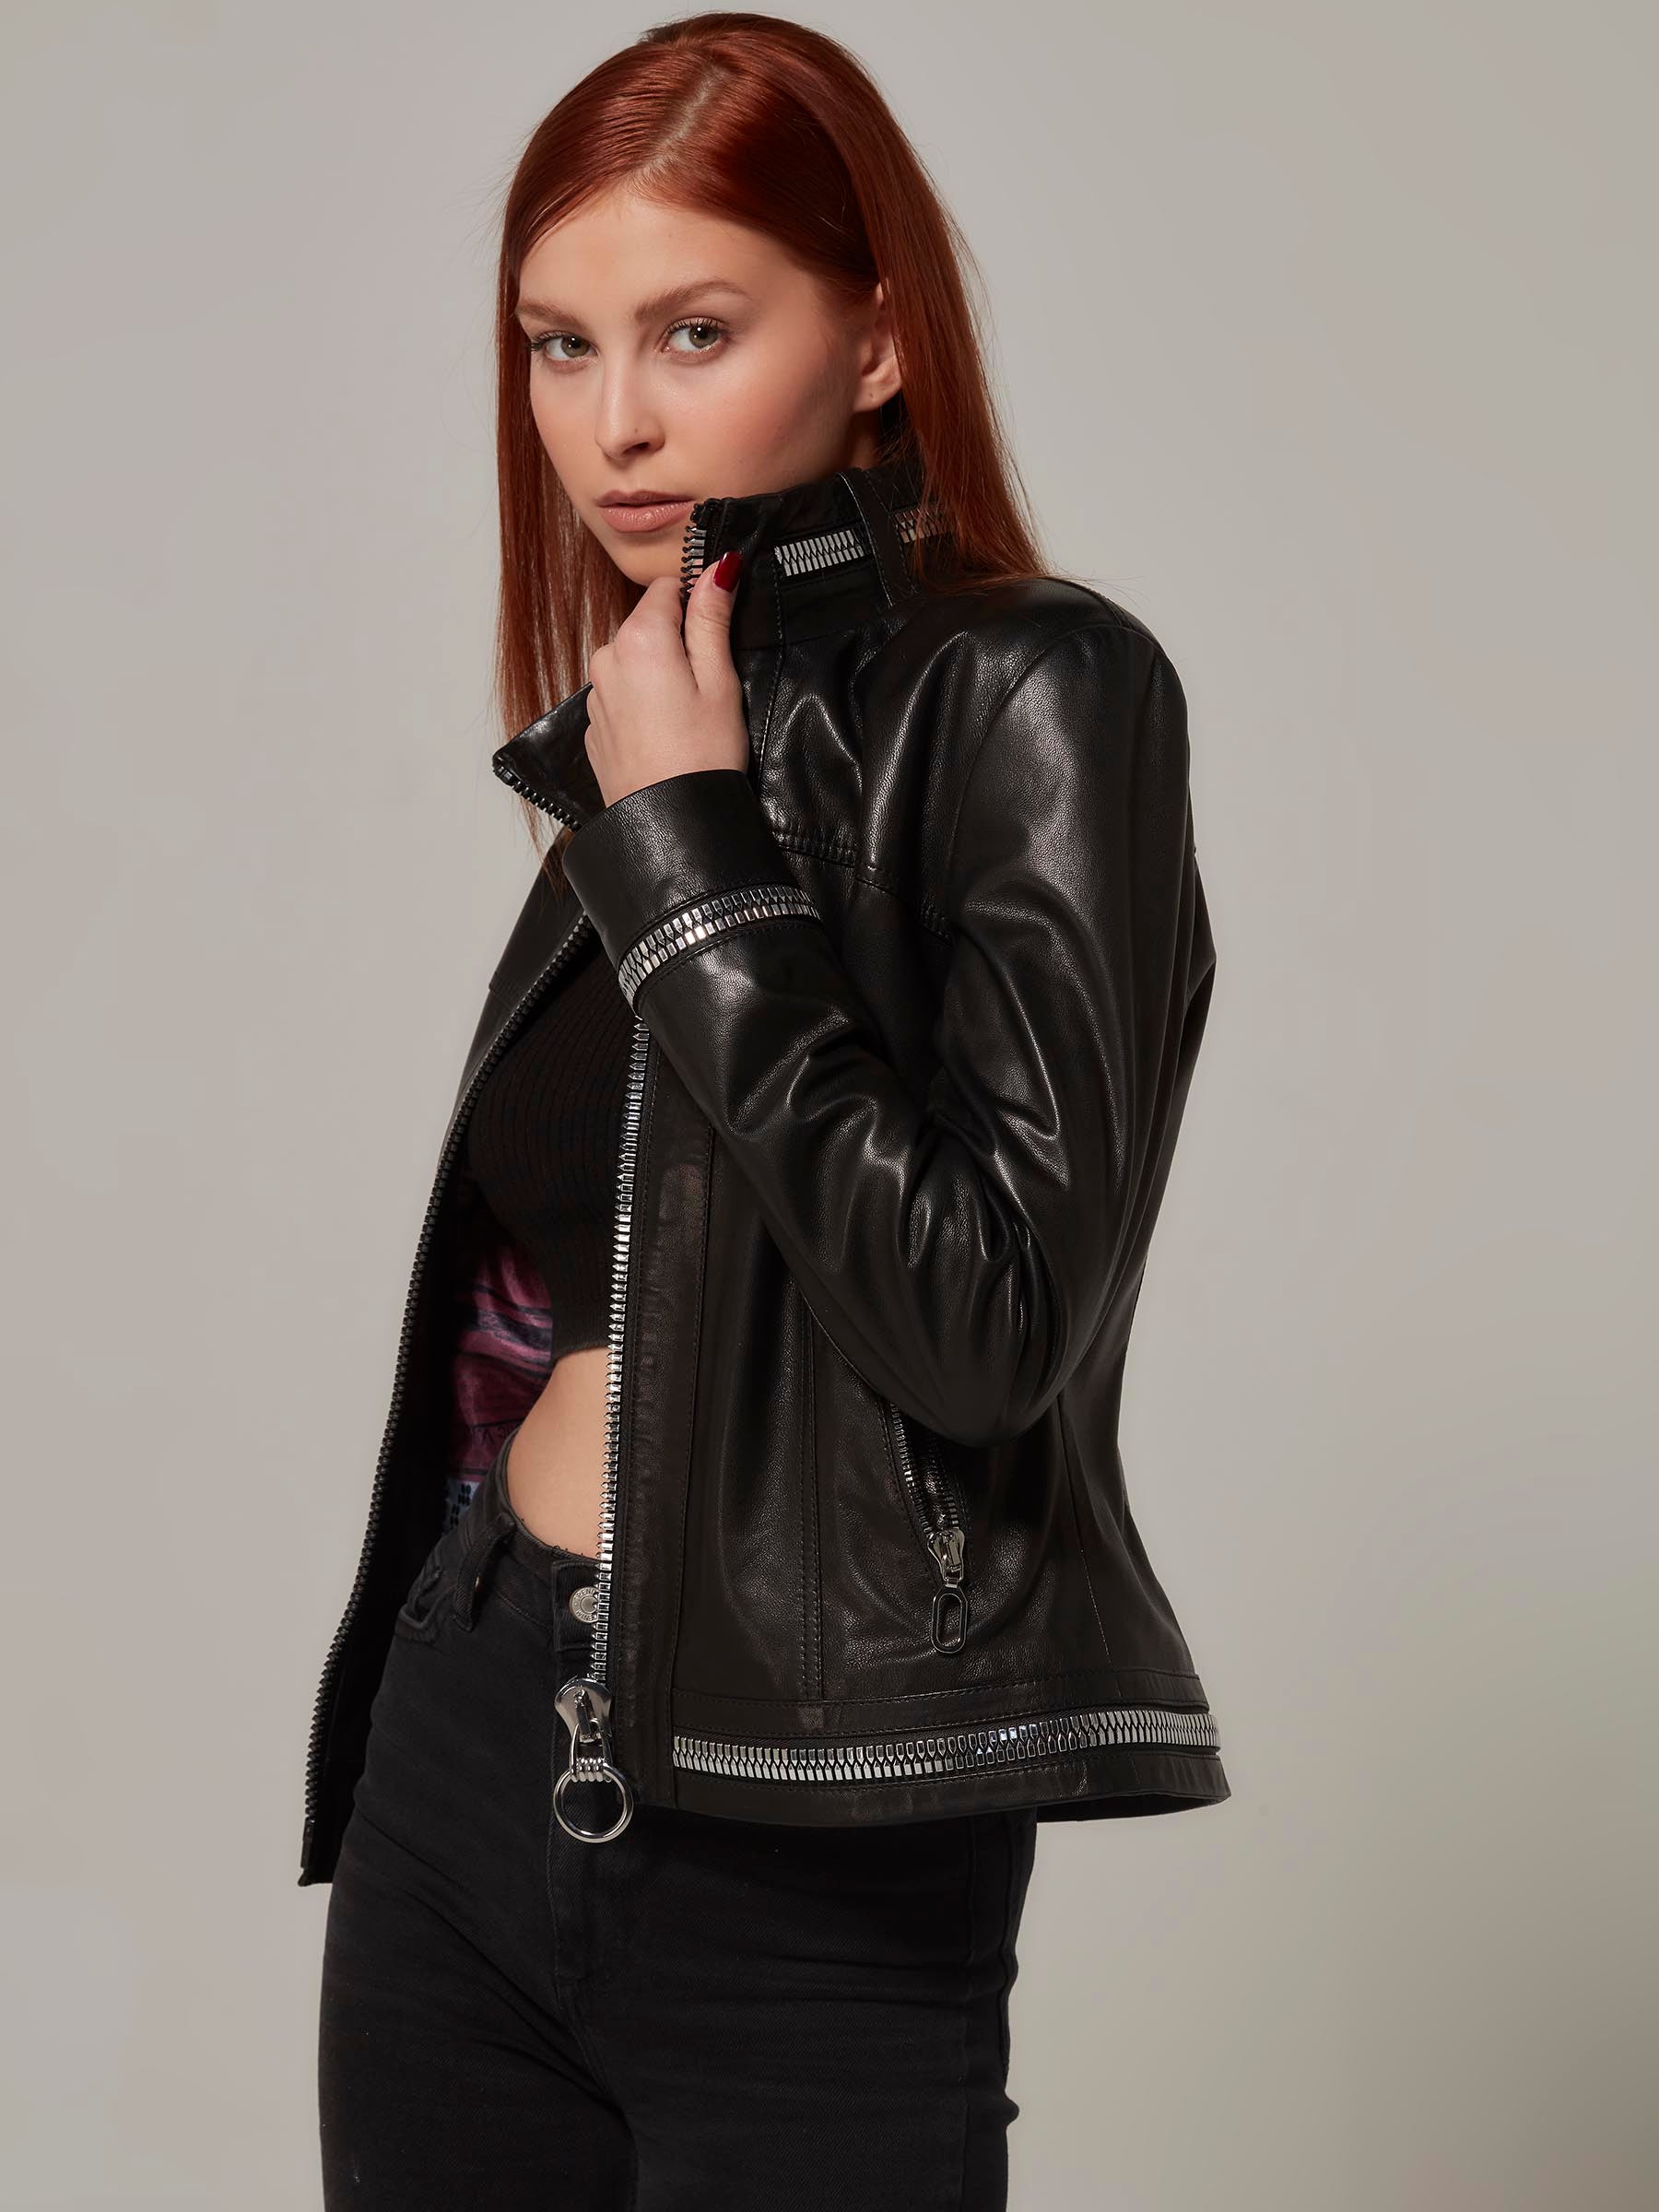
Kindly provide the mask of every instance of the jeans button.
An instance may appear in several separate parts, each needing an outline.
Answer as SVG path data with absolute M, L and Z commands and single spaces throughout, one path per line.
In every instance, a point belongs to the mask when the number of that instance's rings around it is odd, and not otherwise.
M 572 1614 L 582 1623 L 591 1625 L 594 1620 L 596 1596 L 595 1585 L 590 1584 L 577 1589 L 571 1595 L 570 1602 Z

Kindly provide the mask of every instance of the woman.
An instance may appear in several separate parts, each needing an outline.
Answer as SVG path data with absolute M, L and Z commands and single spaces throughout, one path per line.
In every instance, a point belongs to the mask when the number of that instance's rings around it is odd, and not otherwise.
M 503 781 L 559 827 L 487 991 L 419 1241 L 360 1567 L 316 1703 L 301 1881 L 331 1880 L 320 2047 L 324 2166 L 330 2206 L 1006 2205 L 1009 1993 L 1038 1819 L 1167 1812 L 1229 1795 L 1206 1698 L 1130 1514 L 1115 1439 L 1126 1337 L 1208 1002 L 1215 956 L 1194 854 L 1182 688 L 1146 626 L 1086 586 L 1045 574 L 1007 491 L 947 219 L 874 87 L 833 41 L 773 18 L 703 16 L 648 34 L 568 94 L 532 138 L 509 194 L 500 265 Z

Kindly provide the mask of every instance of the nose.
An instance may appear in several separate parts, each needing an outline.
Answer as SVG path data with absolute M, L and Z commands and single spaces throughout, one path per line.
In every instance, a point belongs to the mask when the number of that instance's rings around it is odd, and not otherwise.
M 643 451 L 655 451 L 662 441 L 630 371 L 607 371 L 604 376 L 595 426 L 596 441 L 613 465 Z

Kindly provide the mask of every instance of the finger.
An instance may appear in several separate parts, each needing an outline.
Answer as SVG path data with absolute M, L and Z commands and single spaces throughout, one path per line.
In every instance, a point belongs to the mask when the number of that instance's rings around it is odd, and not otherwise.
M 700 688 L 726 684 L 735 673 L 731 644 L 731 624 L 735 594 L 737 556 L 732 557 L 727 589 L 715 580 L 721 562 L 712 563 L 700 572 L 687 600 L 684 632 L 687 655 Z
M 670 629 L 678 636 L 679 585 L 677 577 L 653 578 L 616 629 L 609 645 L 628 653 L 635 643 L 648 638 L 654 647 L 660 647 Z

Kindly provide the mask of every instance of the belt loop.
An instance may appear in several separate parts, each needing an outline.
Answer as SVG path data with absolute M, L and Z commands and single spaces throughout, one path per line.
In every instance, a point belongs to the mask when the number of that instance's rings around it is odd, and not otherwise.
M 484 1524 L 464 1553 L 459 1565 L 453 1609 L 462 1627 L 469 1630 L 474 1626 L 478 1601 L 492 1554 L 510 1538 L 514 1524 L 511 1514 L 500 1512 L 486 1518 Z

